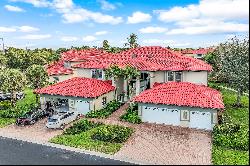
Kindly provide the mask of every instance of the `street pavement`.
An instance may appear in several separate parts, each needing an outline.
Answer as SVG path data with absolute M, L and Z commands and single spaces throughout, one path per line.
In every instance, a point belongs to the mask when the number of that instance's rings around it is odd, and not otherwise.
M 75 152 L 65 150 L 38 144 L 31 143 L 17 140 L 8 138 L 0 137 L 0 165 L 131 165 L 131 163 L 100 157 L 93 155 L 86 154 Z

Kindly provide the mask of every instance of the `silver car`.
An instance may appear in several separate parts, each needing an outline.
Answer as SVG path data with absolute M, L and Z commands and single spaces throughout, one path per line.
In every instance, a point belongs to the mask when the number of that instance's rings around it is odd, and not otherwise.
M 64 128 L 66 124 L 68 124 L 73 121 L 77 119 L 79 117 L 79 113 L 77 112 L 68 112 L 64 113 L 60 113 L 53 115 L 50 117 L 48 119 L 46 126 L 48 128 L 56 129 L 59 128 L 63 129 Z

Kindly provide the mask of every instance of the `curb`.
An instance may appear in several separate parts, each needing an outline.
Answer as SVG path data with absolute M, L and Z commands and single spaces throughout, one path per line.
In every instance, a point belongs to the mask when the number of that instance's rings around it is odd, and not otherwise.
M 45 146 L 50 147 L 56 148 L 73 152 L 84 154 L 93 155 L 99 157 L 105 158 L 107 159 L 118 160 L 124 162 L 131 163 L 129 164 L 144 165 L 151 165 L 152 163 L 151 164 L 147 163 L 142 163 L 141 161 L 137 161 L 129 159 L 128 159 L 125 157 L 119 158 L 121 157 L 116 157 L 113 155 L 106 154 L 104 153 L 98 152 L 76 148 L 63 145 L 57 144 L 46 142 L 42 142 L 30 140 L 24 140 L 16 137 L 6 136 L 0 135 L 0 137 L 5 138 L 14 139 L 20 141 L 36 144 Z

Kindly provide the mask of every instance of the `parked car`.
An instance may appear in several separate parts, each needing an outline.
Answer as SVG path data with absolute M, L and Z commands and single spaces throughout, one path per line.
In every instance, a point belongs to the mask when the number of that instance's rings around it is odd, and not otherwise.
M 11 100 L 11 93 L 6 93 L 0 92 L 0 101 L 9 100 Z M 16 99 L 18 99 L 19 100 L 24 98 L 25 97 L 25 93 L 21 92 L 17 92 L 16 95 Z
M 17 118 L 16 123 L 18 125 L 31 125 L 38 121 L 38 120 L 43 118 L 49 116 L 49 112 L 46 110 L 45 109 L 43 110 L 39 108 L 36 108 L 31 111 L 26 113 L 22 116 L 23 117 Z
M 52 128 L 54 129 L 59 128 L 63 129 L 65 126 L 67 124 L 75 120 L 79 117 L 79 113 L 77 112 L 60 112 L 48 118 L 48 121 L 46 125 L 47 128 Z

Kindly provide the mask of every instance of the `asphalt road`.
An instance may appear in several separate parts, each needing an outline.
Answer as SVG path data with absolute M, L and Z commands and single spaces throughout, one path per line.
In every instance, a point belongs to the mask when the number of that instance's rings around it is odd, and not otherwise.
M 0 137 L 0 165 L 129 165 L 130 163 L 104 158 L 92 155 L 79 153 L 52 147 L 36 144 L 25 142 L 7 138 Z

